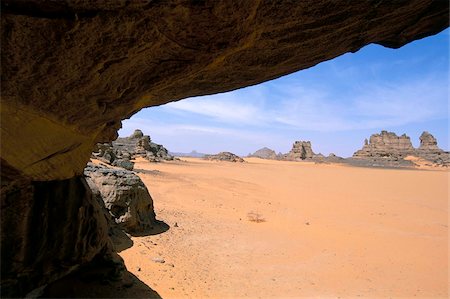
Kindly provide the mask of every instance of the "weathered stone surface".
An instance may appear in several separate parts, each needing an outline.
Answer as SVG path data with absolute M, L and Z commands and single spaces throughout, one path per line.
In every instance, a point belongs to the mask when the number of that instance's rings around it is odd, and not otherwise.
M 112 217 L 114 221 L 127 231 L 131 233 L 141 232 L 152 228 L 156 222 L 153 206 L 153 201 L 145 185 L 137 175 L 130 171 L 113 169 L 89 163 L 84 172 L 88 183 L 94 193 L 99 194 Z
M 401 166 L 413 166 L 414 164 L 410 161 L 403 160 L 408 156 L 416 156 L 430 161 L 439 166 L 450 166 L 450 153 L 444 151 L 437 146 L 437 140 L 429 133 L 425 131 L 420 137 L 420 146 L 416 150 L 412 145 L 409 137 L 404 134 L 398 137 L 395 133 L 384 131 L 379 134 L 374 134 L 371 136 L 369 141 L 365 140 L 363 148 L 354 153 L 353 157 L 346 160 L 350 163 L 359 165 L 360 163 L 381 166 L 390 166 L 394 167 Z
M 426 131 L 424 131 L 420 137 L 420 145 L 416 152 L 416 156 L 423 158 L 441 166 L 450 166 L 450 152 L 446 152 L 438 147 L 437 139 L 433 135 Z
M 413 147 L 410 138 L 405 134 L 398 136 L 392 132 L 382 131 L 381 134 L 375 134 L 371 135 L 369 141 L 365 140 L 363 148 L 354 153 L 353 158 L 374 159 L 378 158 L 383 159 L 395 161 L 400 160 L 409 155 L 414 154 L 415 149 Z
M 163 146 L 159 144 L 152 142 L 150 136 L 144 135 L 141 130 L 137 129 L 131 136 L 123 138 L 118 138 L 112 142 L 112 146 L 115 152 L 126 152 L 130 154 L 132 158 L 139 156 L 143 157 L 147 159 L 151 162 L 169 161 L 175 158 L 171 155 L 170 155 L 167 149 Z
M 75 177 L 69 180 L 45 182 L 33 182 L 24 180 L 20 183 L 8 184 L 8 187 L 2 188 L 1 199 L 1 285 L 2 297 L 23 296 L 34 289 L 59 278 L 88 263 L 96 257 L 102 260 L 114 260 L 112 246 L 108 233 L 107 221 L 98 202 L 94 198 L 88 185 L 83 177 Z M 2 176 L 2 187 L 7 183 Z
M 246 162 L 242 158 L 230 152 L 220 152 L 220 153 L 213 155 L 206 155 L 202 158 L 206 160 L 217 161 L 238 162 Z
M 312 159 L 315 155 L 313 151 L 312 152 L 311 142 L 309 141 L 295 141 L 290 152 L 285 155 L 284 155 L 282 159 L 287 160 L 299 160 Z
M 277 156 L 276 152 L 266 147 L 264 147 L 260 149 L 249 155 L 249 157 L 256 157 L 266 159 L 276 159 L 277 157 Z
M 2 0 L 1 15 L 2 104 L 1 108 L 2 158 L 15 168 L 36 180 L 66 179 L 81 174 L 95 143 L 114 141 L 121 121 L 144 107 L 157 105 L 192 96 L 226 91 L 272 79 L 298 70 L 307 68 L 350 51 L 354 52 L 371 42 L 395 48 L 414 40 L 434 34 L 448 27 L 448 1 L 417 0 L 413 1 L 357 1 L 350 4 L 346 1 L 288 1 L 280 3 L 253 0 L 241 1 L 218 0 L 210 1 L 179 0 L 165 1 L 82 1 Z

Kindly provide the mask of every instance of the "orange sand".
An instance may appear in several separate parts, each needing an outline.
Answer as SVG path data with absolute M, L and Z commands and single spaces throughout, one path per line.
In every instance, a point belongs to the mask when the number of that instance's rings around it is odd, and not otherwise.
M 449 172 L 439 171 L 375 169 L 305 163 L 273 161 L 254 158 L 246 159 L 247 163 L 214 162 L 184 157 L 183 161 L 154 164 L 140 160 L 134 165 L 137 169 L 160 170 L 158 174 L 139 174 L 153 196 L 157 217 L 172 227 L 166 232 L 158 235 L 132 238 L 134 245 L 120 253 L 130 271 L 164 298 L 280 298 L 293 297 L 338 298 L 368 297 L 372 298 L 397 297 L 448 298 L 448 202 Z M 256 214 L 265 221 L 260 223 L 249 221 L 248 213 Z M 156 257 L 162 257 L 166 263 L 158 263 L 151 260 Z

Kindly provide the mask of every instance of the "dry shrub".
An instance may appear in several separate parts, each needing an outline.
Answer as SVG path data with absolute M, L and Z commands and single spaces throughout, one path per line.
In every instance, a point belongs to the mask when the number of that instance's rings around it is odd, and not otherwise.
M 265 222 L 266 220 L 262 215 L 257 212 L 249 212 L 247 215 L 249 221 L 259 223 Z

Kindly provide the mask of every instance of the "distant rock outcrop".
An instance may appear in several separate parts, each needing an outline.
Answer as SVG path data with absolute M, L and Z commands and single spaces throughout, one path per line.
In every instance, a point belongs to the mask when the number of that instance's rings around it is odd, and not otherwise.
M 169 154 L 168 150 L 161 145 L 152 142 L 150 136 L 144 135 L 141 130 L 137 129 L 131 136 L 123 138 L 118 138 L 114 141 L 112 143 L 113 148 L 128 153 L 132 156 L 140 156 L 147 159 L 152 162 L 157 162 L 165 160 L 173 160 L 173 156 Z
M 277 155 L 275 151 L 270 149 L 266 147 L 264 147 L 256 151 L 252 154 L 248 155 L 248 157 L 255 157 L 265 159 L 277 159 Z
M 382 131 L 381 134 L 375 134 L 371 135 L 369 141 L 365 140 L 363 148 L 354 153 L 353 158 L 359 158 L 383 159 L 396 161 L 414 153 L 414 149 L 411 142 L 410 138 L 405 134 L 398 136 L 392 132 Z
M 282 159 L 285 160 L 302 160 L 311 159 L 313 158 L 315 154 L 312 150 L 311 143 L 310 141 L 295 141 L 292 148 L 290 152 L 284 155 L 283 155 Z
M 365 140 L 363 148 L 355 152 L 349 162 L 356 162 L 361 161 L 371 163 L 378 166 L 414 166 L 410 160 L 404 160 L 408 156 L 416 156 L 430 161 L 436 164 L 443 166 L 450 164 L 450 160 L 449 153 L 444 151 L 437 146 L 437 140 L 429 132 L 423 132 L 420 138 L 420 146 L 417 150 L 413 147 L 410 138 L 405 134 L 398 136 L 392 132 L 382 131 L 381 134 L 374 134 L 370 137 L 369 141 Z
M 152 228 L 156 221 L 153 206 L 153 201 L 146 187 L 139 177 L 131 171 L 114 169 L 89 163 L 83 172 L 93 194 L 102 199 L 113 220 L 122 228 L 131 233 L 141 232 Z
M 423 158 L 439 165 L 450 166 L 450 153 L 443 150 L 439 148 L 437 144 L 437 139 L 433 135 L 426 131 L 424 131 L 419 138 L 420 140 L 420 145 L 416 152 L 416 156 Z
M 219 161 L 238 162 L 246 162 L 242 158 L 230 152 L 221 152 L 215 155 L 205 155 L 203 158 L 203 159 L 208 160 Z
M 135 164 L 130 160 L 138 156 L 145 158 L 151 162 L 158 162 L 166 160 L 174 160 L 173 156 L 169 154 L 168 150 L 159 144 L 153 143 L 148 135 L 144 135 L 141 130 L 136 129 L 131 136 L 123 138 L 118 138 L 111 143 L 97 144 L 97 146 L 93 153 L 93 157 L 113 166 L 121 167 L 131 171 Z

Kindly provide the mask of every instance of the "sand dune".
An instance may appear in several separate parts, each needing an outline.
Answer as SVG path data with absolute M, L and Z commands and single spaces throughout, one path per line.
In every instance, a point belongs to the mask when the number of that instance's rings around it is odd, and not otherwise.
M 120 253 L 130 271 L 164 298 L 218 298 L 357 297 L 376 298 L 391 297 L 448 298 L 448 200 L 449 172 L 439 171 L 397 170 L 359 168 L 345 166 L 263 160 L 255 158 L 246 159 L 247 163 L 212 162 L 183 157 L 183 161 L 154 164 L 139 159 L 134 168 L 159 171 L 140 175 L 152 195 L 158 218 L 171 226 L 167 232 L 158 235 L 132 238 L 134 245 Z M 249 215 L 254 219 L 256 214 L 263 222 L 250 221 Z

